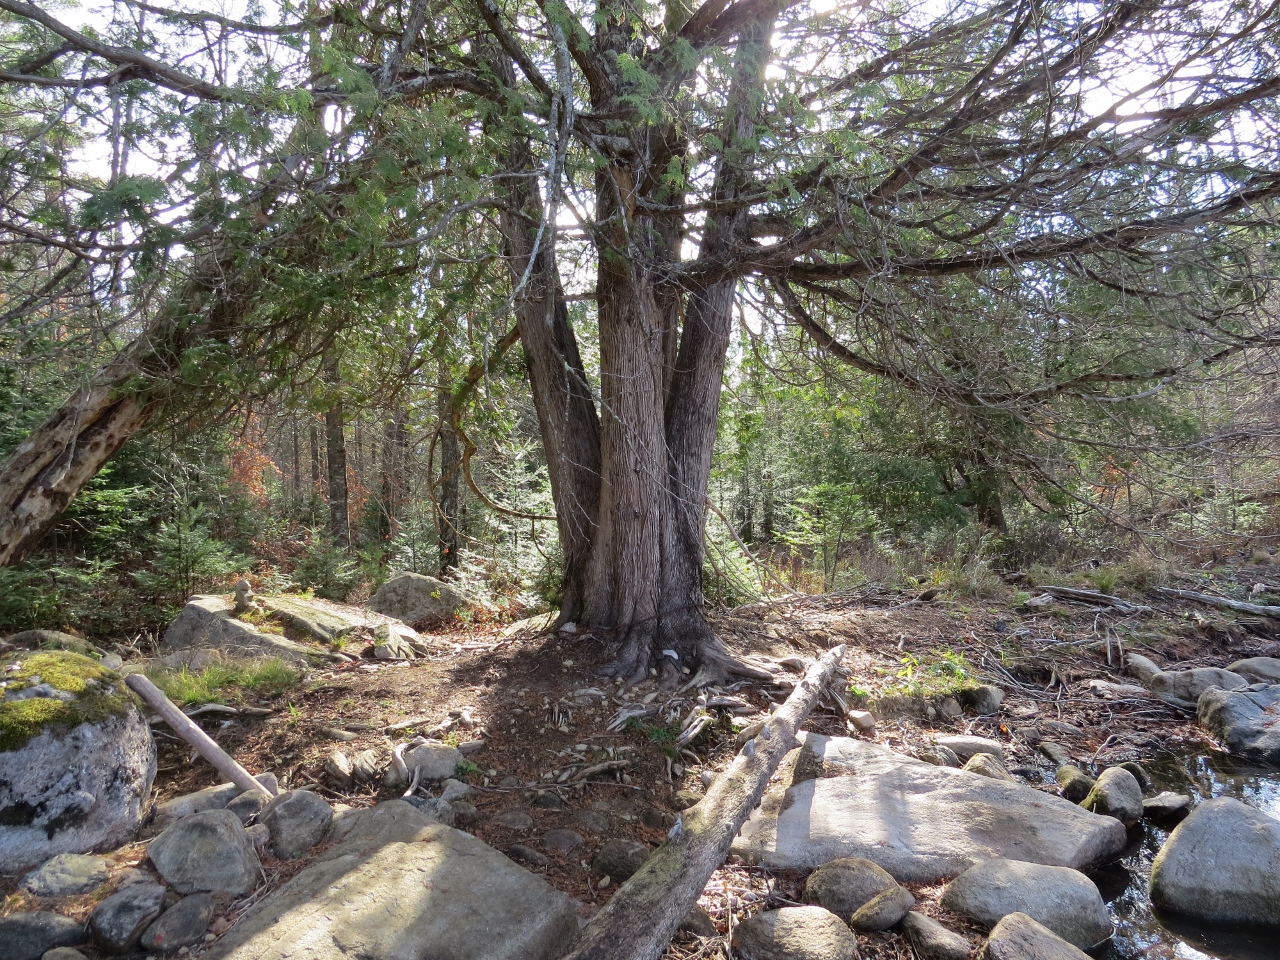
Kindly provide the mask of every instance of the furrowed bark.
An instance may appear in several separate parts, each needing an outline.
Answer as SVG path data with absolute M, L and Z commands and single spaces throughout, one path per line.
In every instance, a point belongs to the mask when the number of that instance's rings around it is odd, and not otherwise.
M 786 753 L 795 746 L 797 730 L 817 703 L 846 651 L 840 644 L 812 666 L 790 696 L 711 787 L 700 803 L 682 813 L 682 829 L 652 854 L 641 869 L 627 881 L 582 932 L 565 960 L 658 960 L 680 924 L 699 897 L 712 873 L 721 865 L 741 826 L 759 803 L 769 780 Z

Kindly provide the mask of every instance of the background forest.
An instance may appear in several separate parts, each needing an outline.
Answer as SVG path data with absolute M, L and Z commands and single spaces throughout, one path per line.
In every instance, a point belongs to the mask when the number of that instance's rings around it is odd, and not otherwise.
M 566 145 L 598 84 L 560 5 L 290 3 L 183 12 L 135 2 L 46 9 L 0 2 L 0 270 L 0 461 L 66 400 L 171 315 L 208 317 L 225 308 L 184 291 L 212 270 L 236 293 L 235 336 L 207 333 L 174 349 L 160 372 L 138 360 L 154 416 L 85 485 L 33 552 L 0 570 L 0 630 L 73 626 L 93 636 L 154 635 L 192 592 L 223 591 L 244 575 L 260 590 L 307 589 L 331 599 L 361 598 L 397 568 L 460 581 L 484 618 L 513 618 L 560 605 L 564 567 L 547 455 L 513 305 L 542 271 L 536 254 L 515 262 L 507 215 L 520 198 L 491 199 L 522 137 L 538 175 L 529 230 L 557 236 L 559 296 L 591 391 L 603 382 L 594 241 L 605 219 L 598 178 L 618 132 L 591 128 Z M 732 606 L 762 595 L 850 590 L 866 582 L 980 595 L 1075 575 L 1106 591 L 1151 583 L 1168 557 L 1205 563 L 1235 552 L 1265 561 L 1280 532 L 1276 436 L 1275 39 L 1264 4 L 1101 4 L 959 3 L 912 12 L 890 3 L 844 8 L 804 3 L 769 6 L 789 67 L 762 71 L 749 170 L 768 181 L 754 238 L 792 228 L 828 200 L 886 257 L 952 259 L 982 243 L 1014 256 L 968 273 L 920 268 L 908 287 L 874 274 L 837 293 L 812 264 L 855 256 L 838 238 L 802 254 L 811 274 L 738 273 L 715 423 L 702 573 L 708 602 Z M 611 56 L 622 103 L 656 126 L 663 102 L 692 130 L 689 158 L 662 169 L 693 196 L 735 157 L 720 123 L 737 101 L 705 82 L 683 99 L 662 82 L 661 43 L 637 28 Z M 980 85 L 1004 113 L 971 111 L 970 159 L 939 160 L 935 182 L 887 215 L 843 203 L 847 185 L 876 180 L 878 162 L 908 156 Z M 795 38 L 805 31 L 842 50 L 834 71 L 865 55 L 883 72 L 803 97 L 829 65 Z M 1062 45 L 1088 47 L 1051 80 L 1072 102 L 1046 109 L 1024 74 Z M 729 23 L 707 41 L 713 77 L 738 76 Z M 717 207 L 707 200 L 675 245 L 707 242 Z M 662 22 L 662 10 L 621 5 L 596 23 Z M 668 26 L 695 47 L 689 10 L 668 5 Z M 506 115 L 490 84 L 530 97 Z M 1045 246 L 1083 230 L 1092 247 Z

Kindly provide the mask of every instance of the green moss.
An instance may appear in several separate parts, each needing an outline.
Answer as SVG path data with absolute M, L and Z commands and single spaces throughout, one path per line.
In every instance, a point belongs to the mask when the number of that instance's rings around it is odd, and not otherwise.
M 87 722 L 100 722 L 123 713 L 138 702 L 118 676 L 92 659 L 69 652 L 13 652 L 0 658 L 0 749 L 0 753 L 21 749 L 32 738 L 48 728 L 68 729 Z M 51 697 L 34 697 L 18 700 L 7 698 L 20 691 L 39 684 L 46 684 L 55 689 L 73 695 L 72 699 L 63 700 Z

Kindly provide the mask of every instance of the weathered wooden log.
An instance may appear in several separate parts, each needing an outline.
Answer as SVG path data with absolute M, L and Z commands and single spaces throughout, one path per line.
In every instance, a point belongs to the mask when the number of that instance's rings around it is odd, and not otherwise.
M 135 673 L 127 675 L 124 682 L 147 703 L 181 738 L 187 742 L 216 769 L 242 790 L 261 793 L 270 798 L 276 795 L 274 791 L 259 781 L 223 749 L 173 703 L 144 675 Z
M 1156 588 L 1156 592 L 1166 596 L 1189 600 L 1238 612 L 1276 619 L 1280 619 L 1280 606 L 1270 605 L 1261 605 L 1224 598 L 1198 592 L 1169 588 Z
M 845 646 L 840 644 L 811 667 L 792 693 L 743 749 L 697 805 L 684 811 L 665 844 L 658 848 L 581 932 L 566 960 L 657 960 L 705 887 L 712 873 L 722 864 L 736 834 L 763 796 L 767 783 L 786 753 L 796 745 L 796 732 L 817 703 L 844 654 Z
M 1070 587 L 1058 586 L 1044 586 L 1038 588 L 1045 593 L 1060 599 L 1110 607 L 1122 613 L 1132 613 L 1153 612 L 1152 607 L 1136 604 L 1118 597 L 1100 592 Z

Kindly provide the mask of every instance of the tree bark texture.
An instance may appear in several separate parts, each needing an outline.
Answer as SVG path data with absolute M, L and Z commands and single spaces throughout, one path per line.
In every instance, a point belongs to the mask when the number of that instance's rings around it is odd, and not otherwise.
M 682 813 L 679 829 L 625 882 L 582 932 L 565 960 L 654 960 L 661 956 L 680 924 L 699 897 L 712 873 L 722 864 L 731 844 L 749 815 L 759 804 L 769 780 L 785 755 L 796 745 L 796 732 L 817 703 L 846 650 L 840 644 L 812 666 L 783 705 L 767 721 L 763 729 L 743 749 L 698 804 Z
M 350 546 L 350 529 L 344 404 L 336 394 L 325 413 L 325 427 L 327 462 L 327 478 L 330 521 L 330 535 L 334 543 L 345 549 Z M 337 391 L 341 385 L 337 357 L 330 356 L 326 361 L 326 377 L 331 388 Z

